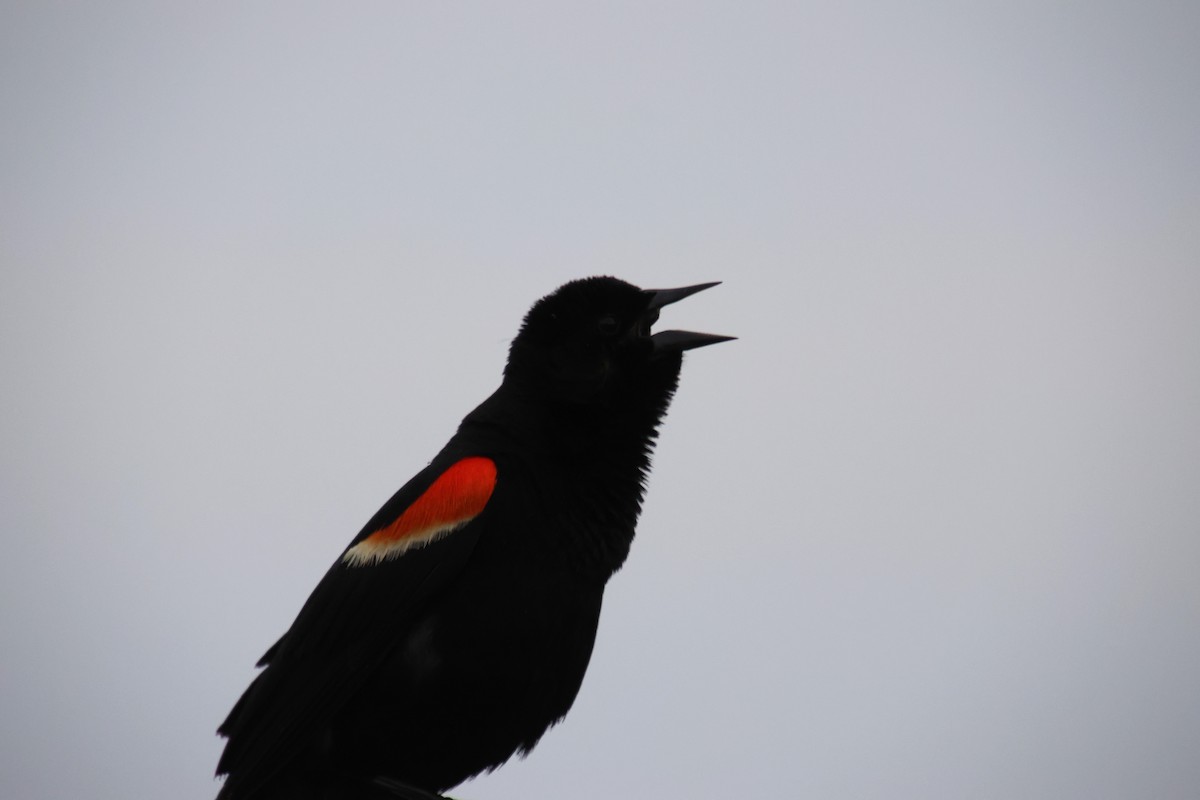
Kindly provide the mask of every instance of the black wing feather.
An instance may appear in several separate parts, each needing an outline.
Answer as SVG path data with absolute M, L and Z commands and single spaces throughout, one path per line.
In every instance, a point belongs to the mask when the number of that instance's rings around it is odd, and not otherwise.
M 216 772 L 230 773 L 220 797 L 252 792 L 302 752 L 312 737 L 337 713 L 388 657 L 427 598 L 458 574 L 472 554 L 487 510 L 458 531 L 397 557 L 367 566 L 348 566 L 339 560 L 328 571 L 305 604 L 288 632 L 259 661 L 267 665 L 238 701 L 218 732 L 229 738 Z M 365 526 L 348 548 L 396 519 L 447 468 L 465 455 L 450 446 L 395 494 Z

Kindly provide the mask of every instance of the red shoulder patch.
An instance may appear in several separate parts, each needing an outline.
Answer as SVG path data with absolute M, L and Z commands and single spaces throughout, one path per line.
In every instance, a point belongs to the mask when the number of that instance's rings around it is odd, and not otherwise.
M 495 487 L 497 473 L 495 463 L 487 457 L 469 457 L 456 462 L 444 472 L 391 524 L 374 532 L 346 551 L 341 560 L 352 566 L 363 566 L 399 556 L 409 549 L 425 545 L 462 527 L 484 509 Z

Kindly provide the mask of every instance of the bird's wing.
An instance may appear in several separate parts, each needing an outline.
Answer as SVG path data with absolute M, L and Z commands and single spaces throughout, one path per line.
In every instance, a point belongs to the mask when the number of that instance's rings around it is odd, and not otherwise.
M 225 789 L 236 783 L 239 791 L 252 791 L 300 753 L 313 733 L 328 722 L 389 655 L 426 599 L 461 571 L 486 523 L 486 508 L 496 483 L 496 465 L 490 458 L 458 452 L 449 447 L 382 506 L 321 580 L 287 633 L 263 657 L 266 668 L 247 689 L 218 731 L 228 739 L 217 774 L 230 773 Z

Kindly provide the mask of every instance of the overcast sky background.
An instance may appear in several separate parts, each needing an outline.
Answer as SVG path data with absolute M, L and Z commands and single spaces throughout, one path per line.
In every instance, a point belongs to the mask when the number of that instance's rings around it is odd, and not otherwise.
M 529 757 L 451 792 L 464 800 L 785 797 L 831 800 L 1190 799 L 1200 794 L 1200 7 L 1195 2 L 638 3 L 5 2 L 0 13 L 0 532 L 0 796 L 14 800 L 212 798 L 219 743 L 213 731 L 326 568 L 377 507 L 436 452 L 463 415 L 497 386 L 508 343 L 528 305 L 568 279 L 605 272 L 653 288 L 724 279 L 725 285 L 670 309 L 664 323 L 741 337 L 691 355 L 662 436 L 635 551 L 610 586 L 595 657 L 574 711 Z

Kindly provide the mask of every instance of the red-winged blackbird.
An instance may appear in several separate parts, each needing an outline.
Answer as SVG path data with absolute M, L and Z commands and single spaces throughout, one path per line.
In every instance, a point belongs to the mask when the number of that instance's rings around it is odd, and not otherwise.
M 265 667 L 238 701 L 218 732 L 228 738 L 217 772 L 228 776 L 217 800 L 396 797 L 428 798 L 533 747 L 547 729 L 565 716 L 577 695 L 591 654 L 606 582 L 623 563 L 631 546 L 657 430 L 677 386 L 683 351 L 730 339 L 704 333 L 650 330 L 662 307 L 715 284 L 647 291 L 611 277 L 597 277 L 571 282 L 534 304 L 513 342 L 500 388 L 466 417 L 443 450 L 375 514 L 320 581 L 289 630 L 258 662 Z

